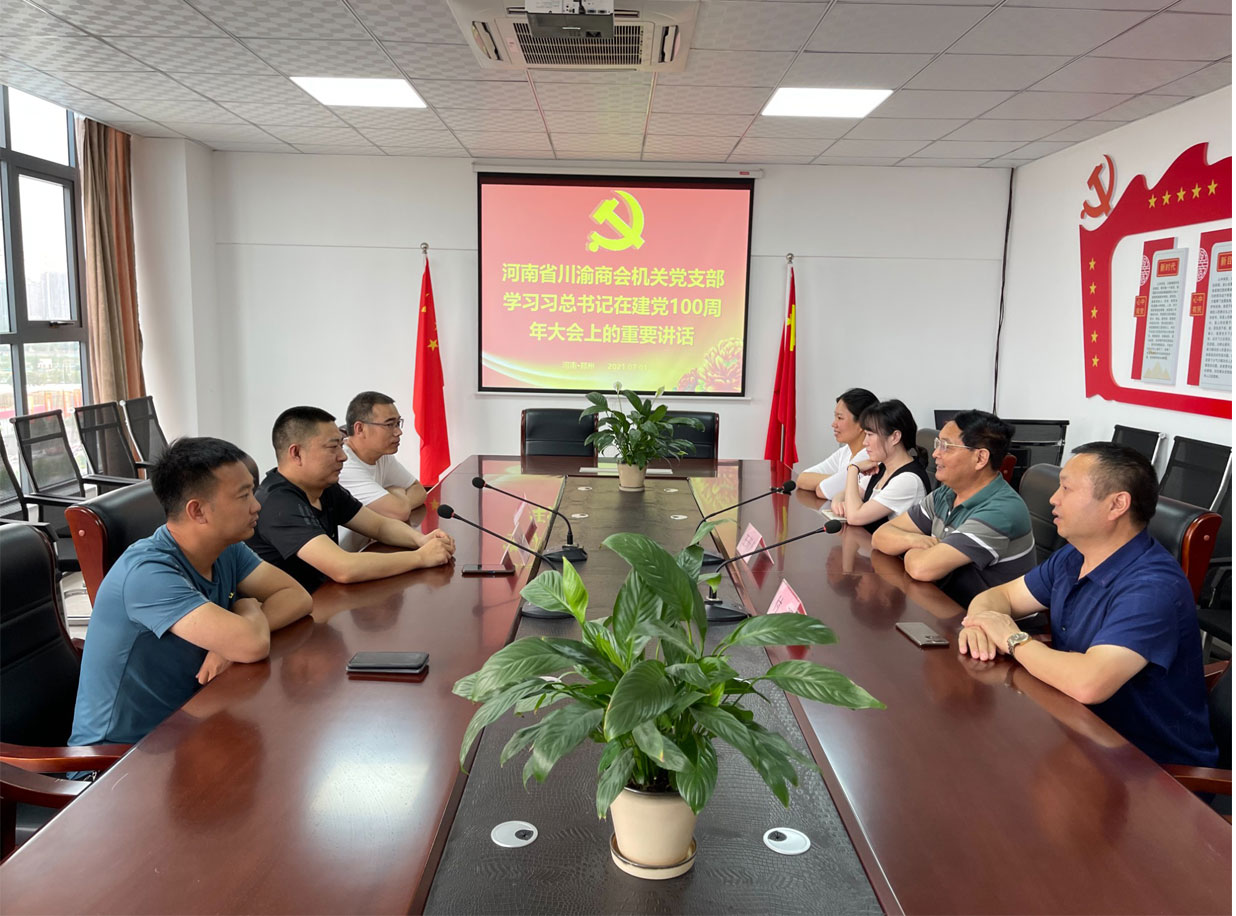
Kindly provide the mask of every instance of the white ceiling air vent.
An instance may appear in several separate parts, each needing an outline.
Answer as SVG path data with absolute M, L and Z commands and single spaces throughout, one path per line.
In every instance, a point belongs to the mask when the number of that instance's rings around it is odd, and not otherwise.
M 658 72 L 683 71 L 698 12 L 699 0 L 651 0 L 639 3 L 639 9 L 613 9 L 612 29 L 608 28 L 608 15 L 600 28 L 549 29 L 530 22 L 527 8 L 502 5 L 499 0 L 448 0 L 448 5 L 483 68 L 501 70 L 566 70 L 585 71 L 628 70 Z M 597 16 L 580 16 L 580 24 L 597 22 Z

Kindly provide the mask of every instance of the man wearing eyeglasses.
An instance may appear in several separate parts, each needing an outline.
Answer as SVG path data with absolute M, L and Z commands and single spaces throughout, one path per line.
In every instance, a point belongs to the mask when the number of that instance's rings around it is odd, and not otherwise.
M 346 410 L 347 438 L 343 445 L 346 460 L 339 477 L 339 484 L 365 506 L 381 515 L 404 522 L 408 521 L 412 511 L 424 503 L 426 491 L 416 477 L 394 457 L 400 446 L 404 422 L 392 398 L 375 390 L 358 393 L 350 402 Z M 359 551 L 372 541 L 350 527 L 340 531 L 340 546 L 347 551 Z
M 906 572 L 916 580 L 934 582 L 963 607 L 979 592 L 1021 577 L 1035 565 L 1034 542 L 1029 512 L 1021 498 L 999 472 L 1013 434 L 1012 426 L 989 412 L 972 410 L 961 412 L 940 431 L 933 450 L 939 486 L 901 516 L 880 528 L 872 538 L 873 547 L 887 554 L 903 555 Z

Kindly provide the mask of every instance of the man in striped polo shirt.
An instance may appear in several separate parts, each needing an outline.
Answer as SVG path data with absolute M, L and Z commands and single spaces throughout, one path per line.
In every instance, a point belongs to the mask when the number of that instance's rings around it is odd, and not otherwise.
M 964 607 L 980 592 L 1024 575 L 1036 564 L 1030 515 L 1022 499 L 998 472 L 1013 434 L 1012 426 L 989 412 L 965 410 L 944 426 L 935 442 L 936 477 L 940 485 L 916 505 L 874 533 L 872 546 L 891 555 L 904 555 L 905 570 L 916 580 L 936 582 L 947 594 Z

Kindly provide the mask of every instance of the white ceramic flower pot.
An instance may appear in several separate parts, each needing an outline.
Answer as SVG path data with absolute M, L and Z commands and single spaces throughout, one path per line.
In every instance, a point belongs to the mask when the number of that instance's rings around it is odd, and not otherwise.
M 645 485 L 646 468 L 620 463 L 617 465 L 620 490 L 630 492 L 643 490 Z
M 611 850 L 615 863 L 626 872 L 641 877 L 657 879 L 673 877 L 687 872 L 694 864 L 695 846 L 693 835 L 697 816 L 675 791 L 649 792 L 627 788 L 611 803 L 610 814 L 615 832 Z

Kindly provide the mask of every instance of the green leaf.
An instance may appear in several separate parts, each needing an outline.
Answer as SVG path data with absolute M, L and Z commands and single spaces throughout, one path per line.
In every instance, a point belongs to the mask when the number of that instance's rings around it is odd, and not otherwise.
M 612 634 L 601 621 L 586 621 L 582 625 L 581 629 L 585 644 L 600 653 L 615 669 L 611 679 L 617 679 L 627 663 L 620 652 Z
M 605 770 L 599 775 L 596 798 L 596 807 L 598 818 L 604 819 L 611 804 L 629 782 L 634 766 L 634 750 L 628 747 L 624 747 Z
M 686 426 L 697 431 L 704 431 L 704 425 L 702 421 L 694 417 L 674 417 L 668 418 L 667 422 L 672 425 L 681 425 Z
M 619 740 L 609 741 L 605 746 L 605 749 L 598 764 L 597 771 L 598 775 L 604 772 L 613 762 L 626 746 Z
M 675 561 L 684 572 L 694 581 L 698 581 L 701 571 L 704 551 L 702 547 L 692 544 L 680 551 L 675 557 Z
M 579 575 L 569 560 L 564 559 L 561 577 L 563 596 L 563 600 L 572 614 L 580 624 L 584 623 L 589 597 L 587 589 Z
M 671 719 L 676 719 L 681 716 L 683 712 L 701 699 L 705 698 L 708 694 L 701 691 L 680 689 L 673 703 L 667 712 Z
M 757 680 L 768 679 L 789 693 L 838 706 L 853 708 L 886 708 L 884 704 L 839 672 L 807 660 L 789 660 L 773 666 Z
M 552 768 L 562 757 L 579 746 L 600 723 L 605 711 L 601 709 L 593 709 L 577 704 L 573 704 L 561 708 L 552 713 L 543 721 L 532 742 L 533 753 L 529 761 L 531 768 L 525 766 L 524 775 L 525 784 L 529 775 L 543 783 Z
M 623 675 L 622 670 L 601 652 L 589 645 L 577 640 L 558 637 L 536 637 L 543 643 L 594 680 L 605 680 L 616 681 Z M 600 623 L 590 622 L 592 628 L 600 629 Z
M 641 418 L 648 413 L 641 398 L 630 389 L 625 389 L 620 393 L 625 396 L 634 409 L 635 413 Z
M 658 730 L 654 722 L 645 721 L 633 729 L 631 733 L 639 749 L 665 770 L 679 771 L 689 766 L 689 761 L 683 752 L 673 741 Z
M 595 391 L 593 392 L 589 392 L 586 396 L 587 400 L 593 405 L 603 408 L 608 406 L 607 403 L 606 397 L 600 393 Z
M 517 730 L 508 741 L 500 753 L 500 766 L 504 766 L 510 759 L 530 745 L 537 731 L 544 722 L 539 722 Z
M 527 637 L 511 643 L 494 653 L 476 674 L 471 698 L 478 701 L 485 701 L 494 694 L 513 684 L 521 682 L 530 677 L 548 674 L 558 674 L 572 667 L 575 662 L 570 656 L 565 656 L 545 639 L 538 637 Z
M 475 688 L 477 679 L 479 672 L 474 672 L 457 680 L 452 687 L 452 693 L 471 700 L 475 700 Z
M 659 619 L 662 604 L 660 599 L 643 583 L 642 579 L 635 570 L 631 570 L 618 593 L 615 601 L 612 623 L 614 635 L 626 654 L 626 662 L 630 663 L 634 655 L 634 649 L 627 644 L 637 623 L 641 621 Z
M 689 711 L 699 726 L 737 749 L 754 767 L 756 764 L 756 756 L 754 744 L 746 726 L 732 714 L 724 709 L 708 706 L 692 706 Z
M 651 719 L 665 711 L 674 702 L 675 686 L 665 677 L 665 666 L 658 660 L 646 659 L 638 662 L 622 676 L 616 685 L 605 715 L 605 737 L 611 739 L 631 731 L 638 725 Z
M 579 420 L 580 418 L 582 420 L 589 416 L 592 416 L 608 408 L 602 406 L 592 405 L 581 411 Z
M 535 691 L 546 689 L 547 683 L 538 677 L 534 677 L 510 687 L 487 700 L 474 714 L 465 731 L 461 745 L 459 765 L 463 766 L 470 748 L 482 729 L 497 720 L 519 700 Z
M 698 544 L 706 537 L 712 533 L 712 531 L 726 520 L 706 520 L 701 523 L 693 537 L 690 543 L 693 545 Z
M 721 646 L 736 645 L 757 646 L 782 645 L 825 645 L 837 643 L 836 637 L 832 630 L 816 618 L 802 614 L 770 614 L 750 618 L 740 623 L 722 641 Z
M 646 636 L 661 639 L 663 652 L 667 643 L 677 648 L 688 658 L 698 658 L 698 651 L 692 647 L 684 632 L 676 626 L 669 626 L 656 619 L 638 620 L 633 630 L 633 636 Z
M 669 677 L 679 680 L 706 691 L 711 690 L 716 685 L 739 677 L 737 673 L 725 659 L 715 656 L 701 657 L 698 662 L 677 664 L 668 666 L 666 672 Z
M 527 714 L 543 709 L 571 696 L 565 689 L 551 689 L 545 692 L 529 696 L 517 702 L 513 708 L 513 712 L 517 715 Z
M 544 570 L 533 580 L 525 585 L 521 591 L 521 596 L 529 602 L 545 609 L 574 615 L 574 612 L 566 597 L 562 574 L 554 570 Z
M 697 733 L 691 735 L 685 750 L 689 763 L 687 767 L 675 773 L 673 779 L 676 790 L 697 815 L 705 807 L 715 788 L 718 772 L 717 756 L 711 740 Z
M 694 579 L 688 576 L 665 549 L 645 535 L 629 533 L 612 534 L 603 541 L 603 546 L 615 551 L 639 573 L 641 579 L 663 602 L 663 620 L 704 620 L 704 604 Z M 701 635 L 706 631 L 706 621 L 700 629 Z

